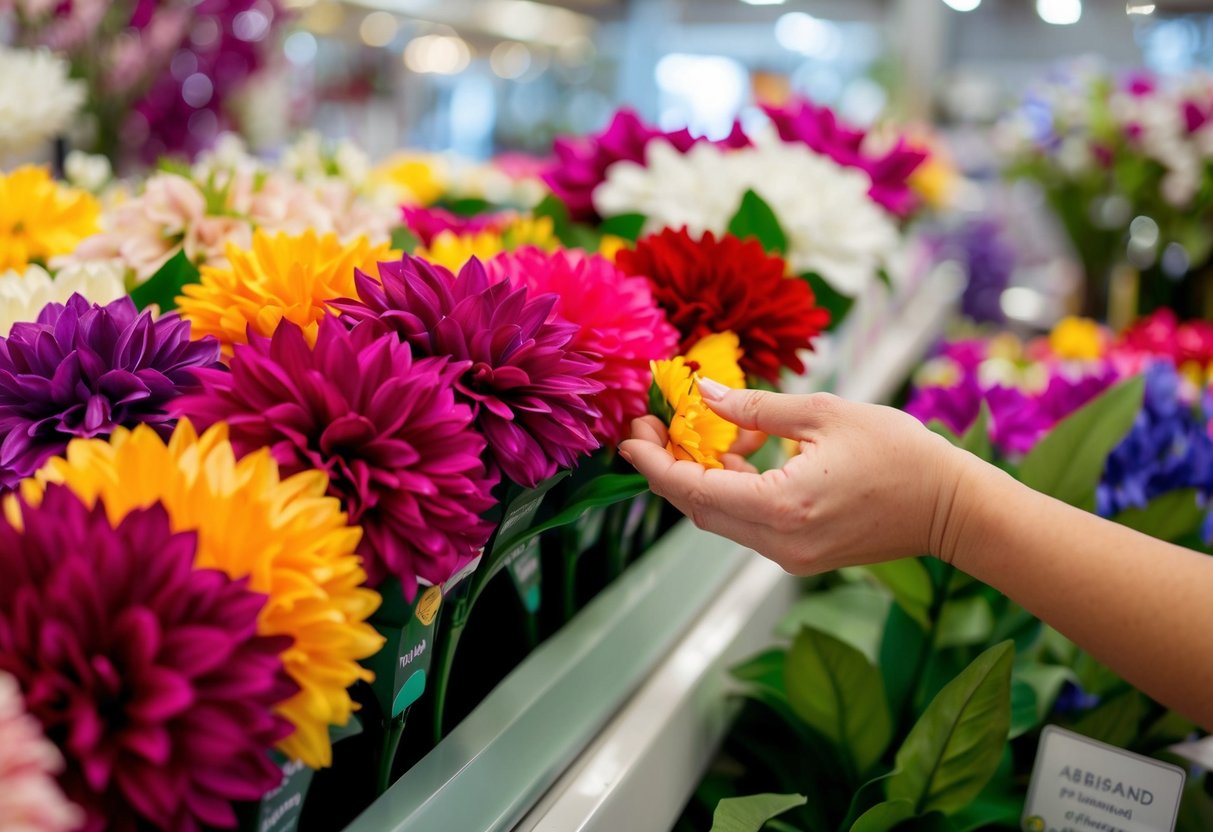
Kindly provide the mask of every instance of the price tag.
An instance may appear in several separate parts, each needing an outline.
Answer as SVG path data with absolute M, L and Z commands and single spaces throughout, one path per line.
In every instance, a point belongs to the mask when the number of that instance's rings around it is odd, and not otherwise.
M 1179 767 L 1135 754 L 1051 725 L 1043 728 L 1021 826 L 1027 832 L 1167 832 L 1174 829 L 1186 774 Z
M 292 832 L 297 829 L 303 810 L 304 801 L 314 773 L 313 769 L 297 761 L 288 761 L 276 752 L 272 754 L 283 773 L 283 779 L 278 787 L 263 797 L 260 802 L 255 827 L 258 832 Z
M 436 618 L 443 601 L 442 588 L 437 586 L 431 586 L 419 591 L 412 612 L 405 627 L 401 629 L 397 646 L 391 717 L 397 717 L 420 697 L 424 691 L 432 657 L 432 645 Z

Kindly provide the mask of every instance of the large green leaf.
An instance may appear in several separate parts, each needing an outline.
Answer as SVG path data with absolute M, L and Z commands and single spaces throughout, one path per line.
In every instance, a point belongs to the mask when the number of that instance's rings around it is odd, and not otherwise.
M 854 774 L 862 775 L 880 758 L 892 737 L 892 721 L 880 673 L 859 650 L 824 632 L 803 627 L 788 652 L 784 667 L 785 687 L 790 705 L 798 716 L 833 743 L 844 757 L 848 756 L 854 765 Z
M 879 665 L 894 715 L 901 715 L 908 709 L 920 671 L 920 664 L 930 652 L 930 634 L 897 604 L 891 604 L 881 641 Z
M 729 233 L 741 239 L 756 238 L 768 253 L 783 254 L 787 248 L 786 236 L 771 208 L 754 190 L 747 190 L 743 197 L 738 211 L 731 219 L 728 226 Z
M 916 816 L 913 804 L 907 800 L 898 800 L 879 803 L 871 808 L 858 818 L 850 828 L 850 832 L 887 832 L 903 822 Z
M 1081 717 L 1073 725 L 1073 730 L 1090 738 L 1118 747 L 1127 747 L 1141 735 L 1141 723 L 1149 710 L 1148 700 L 1138 691 L 1129 689 L 1109 699 Z
M 987 403 L 983 399 L 981 403 L 978 416 L 970 427 L 958 441 L 958 446 L 985 461 L 990 462 L 995 458 L 992 444 L 989 434 L 990 411 Z
M 1031 488 L 1089 511 L 1095 509 L 1095 491 L 1109 455 L 1130 430 L 1142 404 L 1145 378 L 1137 376 L 1118 384 L 1060 422 L 1025 457 L 1019 469 L 1019 479 Z
M 1011 713 L 1008 739 L 1013 739 L 1031 730 L 1039 724 L 1037 700 L 1035 689 L 1028 683 L 1020 679 L 1013 679 L 1011 687 Z
M 929 611 L 934 598 L 934 591 L 930 575 L 921 561 L 914 558 L 905 558 L 866 566 L 862 568 L 888 589 L 904 611 L 925 629 L 929 626 Z
M 994 618 L 988 601 L 979 594 L 959 599 L 948 600 L 942 607 L 936 627 L 935 646 L 939 648 L 976 645 L 986 643 L 994 629 Z
M 889 595 L 866 581 L 841 585 L 826 591 L 812 592 L 794 604 L 779 625 L 778 631 L 781 636 L 792 638 L 805 625 L 830 634 L 860 650 L 874 664 L 878 661 L 881 638 L 891 601 Z
M 156 305 L 162 313 L 176 308 L 176 300 L 186 285 L 198 282 L 200 274 L 198 269 L 185 254 L 184 250 L 180 250 L 147 280 L 131 291 L 130 296 L 140 310 Z
M 793 808 L 804 805 L 808 799 L 802 794 L 774 794 L 767 793 L 721 800 L 714 813 L 711 832 L 758 832 L 767 821 Z
M 511 534 L 502 545 L 505 551 L 513 550 L 546 531 L 573 523 L 588 509 L 607 506 L 633 498 L 649 489 L 647 481 L 641 474 L 605 474 L 594 478 L 581 487 L 553 517 L 541 523 Z
M 961 808 L 977 796 L 996 770 L 1009 729 L 1011 673 L 1014 656 L 1013 644 L 1009 641 L 990 647 L 938 693 L 914 726 L 896 755 L 897 774 L 886 782 L 888 800 L 908 800 L 917 814 L 938 811 L 948 814 Z
M 606 219 L 599 227 L 599 232 L 604 235 L 611 234 L 634 243 L 641 235 L 646 219 L 643 214 L 635 213 L 614 216 Z
M 820 275 L 814 272 L 806 272 L 800 277 L 807 282 L 815 295 L 816 305 L 828 311 L 830 316 L 830 322 L 825 331 L 832 331 L 838 328 L 846 318 L 855 301 L 852 297 L 843 294 L 835 289 Z
M 1111 518 L 1116 522 L 1161 540 L 1177 541 L 1200 528 L 1204 512 L 1198 501 L 1197 491 L 1192 488 L 1163 494 L 1140 509 L 1129 509 Z

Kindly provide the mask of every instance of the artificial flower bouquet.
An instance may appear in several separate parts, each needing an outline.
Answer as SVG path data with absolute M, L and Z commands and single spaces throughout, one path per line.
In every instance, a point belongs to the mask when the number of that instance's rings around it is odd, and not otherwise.
M 1213 146 L 1213 82 L 1201 72 L 1165 81 L 1140 72 L 1119 78 L 1094 63 L 1082 62 L 1059 69 L 1031 90 L 999 126 L 995 134 L 1010 175 L 1039 183 L 1085 268 L 1087 283 L 1083 314 L 1102 318 L 1111 313 L 1121 327 L 1138 314 L 1169 306 L 1188 316 L 1206 315 L 1213 297 L 1200 277 L 1213 253 L 1206 230 L 1213 217 L 1213 180 L 1210 175 Z
M 923 557 L 843 570 L 821 577 L 814 591 L 795 604 L 777 630 L 783 642 L 732 670 L 747 705 L 677 829 L 726 828 L 743 818 L 778 818 L 780 828 L 803 830 L 893 828 L 1018 829 L 1041 726 L 1054 723 L 1141 754 L 1174 757 L 1174 747 L 1199 733 L 1192 722 L 1157 704 L 1007 598 L 937 559 Z M 1007 334 L 948 343 L 920 369 L 906 409 L 963 447 L 1011 471 L 1035 488 L 1155 536 L 1205 551 L 1209 535 L 1208 507 L 1213 488 L 1213 440 L 1210 433 L 1209 384 L 1213 358 L 1213 326 L 1203 321 L 1182 322 L 1165 309 L 1116 334 L 1090 320 L 1066 319 L 1046 337 L 1025 342 Z M 1185 794 L 1179 830 L 1202 830 L 1211 799 L 1197 782 Z
M 15 817 L 39 829 L 295 827 L 339 828 L 421 756 L 522 657 L 641 552 L 669 521 L 639 475 L 624 472 L 613 452 L 632 420 L 660 401 L 679 452 L 714 465 L 733 435 L 697 398 L 700 372 L 735 386 L 803 370 L 801 356 L 830 320 L 809 287 L 757 239 L 663 228 L 609 255 L 562 244 L 553 220 L 520 209 L 387 200 L 376 173 L 351 147 L 328 150 L 307 136 L 270 165 L 227 138 L 192 164 L 163 163 L 140 182 L 95 183 L 99 195 L 58 182 L 32 165 L 0 175 L 2 331 L 0 335 L 0 537 L 0 734 L 15 738 L 11 761 L 0 756 L 0 825 Z M 504 621 L 521 622 L 514 644 Z

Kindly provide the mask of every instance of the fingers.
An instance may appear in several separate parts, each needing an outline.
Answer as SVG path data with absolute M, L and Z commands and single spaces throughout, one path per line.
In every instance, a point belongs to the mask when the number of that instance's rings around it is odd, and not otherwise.
M 743 429 L 738 432 L 740 433 L 730 449 L 730 452 L 742 456 L 747 456 L 756 451 L 764 445 L 768 438 L 767 434 L 760 431 L 755 431 Z
M 657 417 L 649 415 L 640 418 L 634 419 L 631 424 L 632 431 L 631 438 L 651 442 L 663 447 L 668 443 L 668 433 L 666 425 Z
M 755 474 L 759 473 L 757 468 L 741 455 L 736 453 L 727 453 L 721 456 L 721 461 L 726 469 L 741 472 Z
M 734 390 L 718 384 L 706 384 L 701 381 L 700 391 L 709 407 L 719 415 L 742 428 L 794 439 L 804 438 L 823 425 L 836 407 L 837 399 L 829 394 L 790 395 L 750 389 Z
M 620 445 L 620 454 L 648 479 L 653 492 L 669 500 L 699 523 L 713 514 L 723 514 L 754 521 L 772 514 L 772 506 L 782 503 L 780 498 L 771 492 L 770 482 L 752 471 L 720 469 L 706 469 L 698 463 L 686 460 L 675 460 L 664 447 L 642 439 L 629 439 Z

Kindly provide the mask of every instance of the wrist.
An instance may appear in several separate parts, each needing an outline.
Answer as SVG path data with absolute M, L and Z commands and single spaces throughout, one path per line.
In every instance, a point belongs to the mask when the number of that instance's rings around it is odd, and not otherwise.
M 991 476 L 1006 476 L 1003 472 L 968 452 L 943 441 L 947 446 L 946 453 L 941 455 L 941 471 L 931 518 L 927 552 L 947 563 L 963 570 L 967 557 L 983 534 L 982 513 L 981 508 L 987 501 L 984 495 Z

